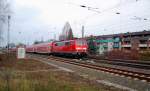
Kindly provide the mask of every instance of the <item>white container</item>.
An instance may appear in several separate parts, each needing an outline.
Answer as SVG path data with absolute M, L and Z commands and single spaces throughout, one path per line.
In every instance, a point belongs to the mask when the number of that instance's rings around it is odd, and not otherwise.
M 17 58 L 20 59 L 25 59 L 26 51 L 25 53 L 25 48 L 18 48 L 17 53 Z

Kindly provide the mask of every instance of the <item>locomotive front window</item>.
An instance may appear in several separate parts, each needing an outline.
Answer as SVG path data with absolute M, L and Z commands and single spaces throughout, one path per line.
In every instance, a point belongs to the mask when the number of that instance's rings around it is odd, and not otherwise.
M 86 45 L 86 41 L 84 40 L 78 40 L 76 41 L 77 45 Z
M 54 45 L 57 46 L 64 46 L 66 44 L 63 42 L 58 42 Z

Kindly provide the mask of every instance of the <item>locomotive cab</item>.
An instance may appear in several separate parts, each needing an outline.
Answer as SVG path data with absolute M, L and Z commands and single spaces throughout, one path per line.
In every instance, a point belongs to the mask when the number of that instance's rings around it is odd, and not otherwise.
M 70 40 L 62 41 L 58 41 L 53 43 L 53 48 L 52 49 L 54 54 L 65 55 L 70 56 L 68 55 L 81 56 L 85 56 L 87 53 L 87 45 L 86 40 L 81 39 L 77 39 L 75 40 Z
M 82 39 L 79 39 L 75 41 L 76 44 L 75 49 L 78 55 L 83 55 L 83 56 L 87 54 L 87 46 L 88 48 L 86 40 Z

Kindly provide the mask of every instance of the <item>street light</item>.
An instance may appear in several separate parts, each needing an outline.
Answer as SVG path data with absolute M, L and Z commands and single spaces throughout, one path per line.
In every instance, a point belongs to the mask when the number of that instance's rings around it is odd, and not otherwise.
M 99 11 L 96 10 L 100 8 L 95 8 L 83 5 L 78 5 L 83 8 L 87 8 L 87 9 L 98 13 L 102 13 Z
M 116 14 L 120 14 L 118 11 Z
M 7 52 L 9 49 L 10 37 L 10 32 L 9 34 L 10 30 L 10 22 L 11 16 L 8 14 L 0 14 L 0 16 L 4 16 L 4 17 L 8 18 L 8 26 L 7 39 Z M 4 21 L 4 20 L 3 19 L 3 21 Z
M 84 26 L 82 26 L 82 38 L 84 38 Z
M 7 52 L 9 52 L 9 48 L 10 38 L 10 21 L 11 17 L 12 16 L 8 15 L 8 26 L 7 39 Z
M 83 5 L 79 5 L 84 8 L 87 6 Z

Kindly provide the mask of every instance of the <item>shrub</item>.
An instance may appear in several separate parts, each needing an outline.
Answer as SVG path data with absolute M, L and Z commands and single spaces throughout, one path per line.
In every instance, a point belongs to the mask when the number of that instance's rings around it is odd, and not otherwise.
M 108 59 L 120 59 L 133 60 L 138 60 L 139 58 L 139 52 L 135 50 L 130 51 L 120 50 L 113 50 L 109 52 L 107 52 L 107 55 Z
M 149 61 L 150 61 L 150 52 L 149 51 L 145 51 L 145 52 L 140 53 L 140 60 Z

